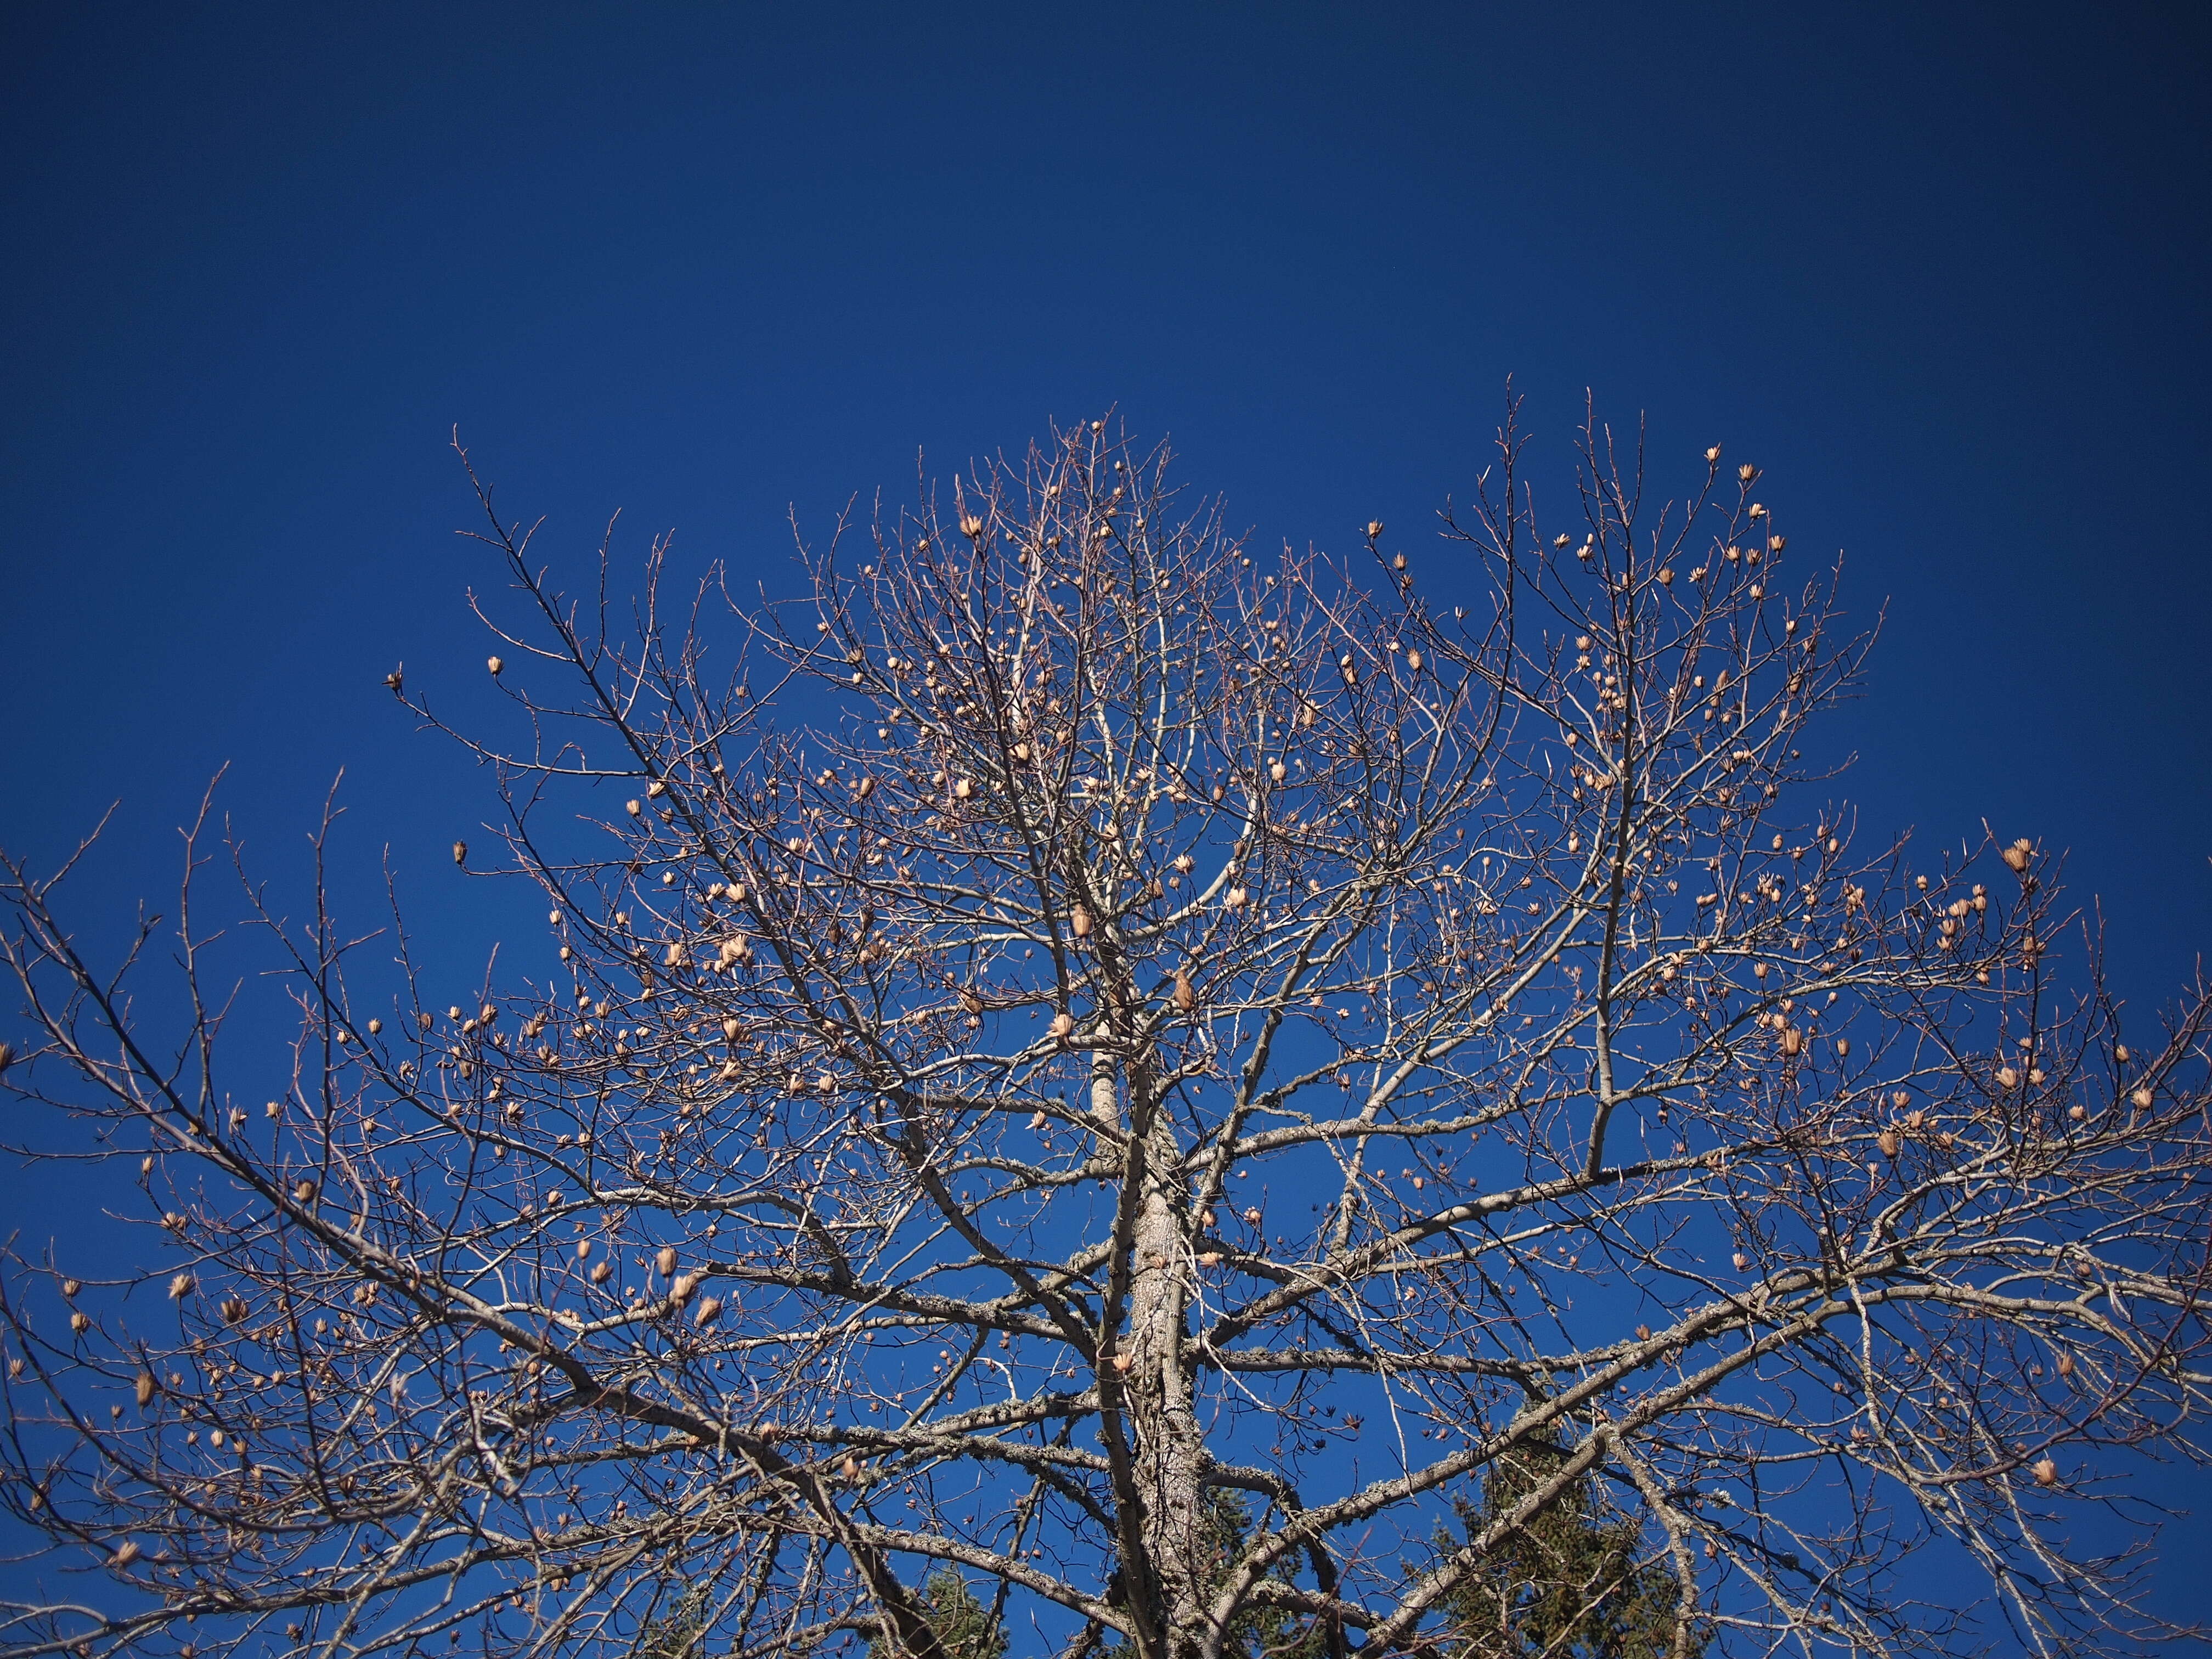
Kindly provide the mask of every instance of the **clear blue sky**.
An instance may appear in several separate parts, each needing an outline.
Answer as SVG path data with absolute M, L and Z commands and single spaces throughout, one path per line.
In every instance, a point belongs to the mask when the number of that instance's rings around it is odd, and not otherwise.
M 550 514 L 549 549 L 584 552 L 610 512 L 773 584 L 785 579 L 788 509 L 818 531 L 854 491 L 910 489 L 917 447 L 939 469 L 1107 407 L 1175 444 L 1261 540 L 1344 547 L 1370 517 L 1418 549 L 1433 507 L 1468 486 L 1510 372 L 1557 477 L 1585 386 L 1617 420 L 1649 411 L 1659 483 L 1689 479 L 1707 442 L 1765 466 L 1797 549 L 1847 549 L 1857 605 L 1889 613 L 1871 694 L 1842 719 L 1868 823 L 1953 842 L 1990 824 L 2071 850 L 2074 884 L 2104 903 L 2118 981 L 2142 1004 L 2182 981 L 2212 935 L 2212 738 L 2205 707 L 2212 570 L 2197 514 L 2208 493 L 2207 35 L 2199 8 L 1364 7 L 886 8 L 15 5 L 0 13 L 0 146 L 8 252 L 0 315 L 1 843 L 49 858 L 120 798 L 111 848 L 76 902 L 110 924 L 172 881 L 177 824 L 218 764 L 234 763 L 224 799 L 281 877 L 299 872 L 298 835 L 342 764 L 363 887 L 388 842 L 430 945 L 480 959 L 499 901 L 461 888 L 445 848 L 484 815 L 481 779 L 396 714 L 379 681 L 396 660 L 449 705 L 483 694 L 462 588 L 490 574 L 449 533 L 472 509 L 445 442 L 456 422 L 510 508 Z

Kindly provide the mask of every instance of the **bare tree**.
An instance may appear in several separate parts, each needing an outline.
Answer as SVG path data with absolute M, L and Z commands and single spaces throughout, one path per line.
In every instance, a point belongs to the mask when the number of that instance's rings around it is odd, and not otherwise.
M 191 882 L 173 923 L 186 994 L 179 1040 L 73 945 L 50 878 L 7 866 L 8 954 L 28 1018 L 5 1081 L 49 1146 L 124 1160 L 145 1231 L 143 1273 L 94 1284 L 60 1245 L 11 1260 L 5 1504 L 74 1588 L 11 1601 L 6 1652 L 908 1654 L 1125 1650 L 1140 1659 L 1256 1653 L 2106 1650 L 2147 1640 L 2145 1512 L 2110 1501 L 2130 1455 L 2198 1458 L 2207 1255 L 2206 994 L 2124 1029 L 2087 929 L 2030 840 L 1863 847 L 1807 729 L 1862 673 L 1828 568 L 1800 574 L 1751 467 L 1711 452 L 1687 500 L 1647 501 L 1641 455 L 1590 422 L 1565 522 L 1541 521 L 1510 414 L 1472 505 L 1444 514 L 1433 581 L 1368 525 L 1358 557 L 1258 556 L 1097 421 L 811 550 L 798 598 L 740 603 L 714 574 L 672 625 L 657 544 L 627 617 L 604 544 L 595 593 L 568 597 L 478 487 L 510 598 L 483 608 L 515 735 L 453 734 L 497 769 L 504 869 L 544 890 L 550 982 L 441 994 L 395 924 L 371 948 L 318 907 L 304 928 L 246 888 L 297 1003 L 289 1093 L 241 1098 Z M 2121 1547 L 2068 1547 L 2094 1504 Z M 397 672 L 390 686 L 427 726 L 450 729 Z M 191 868 L 228 838 L 204 814 Z

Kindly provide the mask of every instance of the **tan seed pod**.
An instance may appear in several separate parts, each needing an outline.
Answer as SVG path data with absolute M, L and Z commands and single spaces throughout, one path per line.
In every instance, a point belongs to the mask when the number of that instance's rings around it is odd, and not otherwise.
M 1846 1037 L 1839 1036 L 1834 1039 L 1834 1049 L 1838 1058 L 1848 1058 L 1850 1049 L 1850 1040 Z
M 457 866 L 465 865 L 468 849 L 465 841 L 457 840 L 453 845 L 453 860 Z
M 2033 1467 L 2033 1478 L 2039 1486 L 2048 1486 L 2054 1485 L 2057 1481 L 2058 1474 L 2057 1465 L 2052 1459 L 2046 1457 L 2037 1462 Z
M 678 1257 L 674 1246 L 664 1246 L 658 1254 L 656 1262 L 659 1273 L 665 1277 L 672 1277 L 676 1271 Z
M 2027 868 L 2030 861 L 2030 849 L 2023 844 L 2016 844 L 2004 849 L 2001 856 L 2008 867 L 2017 873 L 2024 873 Z
M 712 1322 L 719 1316 L 722 1305 L 720 1298 L 709 1296 L 702 1301 L 695 1315 L 695 1324 L 702 1328 Z
M 591 1282 L 596 1285 L 604 1285 L 612 1273 L 612 1263 L 604 1260 L 594 1265 L 590 1274 Z
M 1070 920 L 1071 930 L 1078 939 L 1087 938 L 1091 930 L 1093 920 L 1086 908 L 1079 903 L 1072 909 Z
M 2132 1104 L 2138 1109 L 2148 1109 L 2154 1104 L 2154 1096 L 2148 1087 L 2138 1087 L 2132 1092 L 2130 1098 Z
M 594 1247 L 592 1240 L 580 1238 L 575 1241 L 574 1250 L 578 1260 L 588 1260 Z
M 168 1297 L 173 1300 L 179 1300 L 191 1293 L 195 1286 L 194 1277 L 188 1273 L 179 1273 L 173 1277 L 168 1287 Z
M 1378 538 L 1382 532 L 1384 526 L 1382 521 L 1370 521 L 1366 527 L 1367 538 L 1371 540 Z
M 501 674 L 503 668 L 502 659 L 495 653 L 487 659 L 487 667 L 489 673 L 495 678 Z
M 1247 890 L 1241 886 L 1235 886 L 1229 889 L 1224 899 L 1224 907 L 1232 910 L 1243 907 L 1248 900 Z
M 1055 1014 L 1051 1023 L 1051 1032 L 1056 1037 L 1064 1039 L 1073 1033 L 1074 1023 L 1071 1016 L 1064 1011 Z
M 1734 1266 L 1739 1271 L 1747 1270 L 1750 1265 L 1749 1258 L 1741 1252 L 1736 1252 L 1732 1258 Z
M 1287 775 L 1286 767 L 1279 759 L 1271 763 L 1269 769 L 1270 779 L 1278 783 L 1284 781 Z
M 842 1472 L 845 1478 L 848 1480 L 857 1479 L 860 1472 L 860 1466 L 855 1458 L 848 1454 L 842 1461 L 841 1467 Z
M 1256 1207 L 1247 1208 L 1243 1214 L 1243 1218 L 1248 1224 L 1257 1226 L 1261 1223 L 1262 1212 Z
M 739 1039 L 742 1028 L 739 1021 L 733 1017 L 725 1018 L 720 1024 L 726 1042 L 734 1045 Z
M 1034 1113 L 1028 1126 L 1033 1130 L 1041 1130 L 1047 1127 L 1049 1120 L 1047 1114 L 1040 1109 Z
M 1900 1138 L 1894 1129 L 1884 1128 L 1877 1137 L 1879 1146 L 1885 1156 L 1893 1158 L 1899 1155 L 1901 1146 Z
M 2056 1370 L 2061 1377 L 2071 1376 L 2075 1369 L 2075 1363 L 2070 1353 L 2061 1351 L 2056 1362 Z
M 111 1559 L 110 1565 L 117 1569 L 130 1566 L 141 1554 L 141 1546 L 134 1540 L 127 1540 L 117 1548 Z
M 1173 868 L 1181 873 L 1188 874 L 1195 868 L 1195 859 L 1187 852 L 1178 855 L 1173 861 Z
M 1996 1076 L 1996 1080 L 2000 1087 L 2008 1091 L 2015 1087 L 2020 1080 L 2018 1073 L 2010 1066 L 1999 1067 Z
M 135 1393 L 137 1403 L 141 1409 L 146 1407 L 154 1398 L 157 1386 L 155 1376 L 150 1371 L 142 1370 L 136 1378 Z
M 1172 995 L 1173 1005 L 1179 1010 L 1188 1012 L 1195 1005 L 1194 990 L 1187 969 L 1178 969 L 1176 978 Z
M 92 1322 L 88 1316 L 80 1310 L 72 1312 L 70 1317 L 70 1326 L 72 1332 L 81 1335 L 89 1329 Z
M 296 1182 L 293 1189 L 293 1196 L 296 1203 L 302 1205 L 311 1204 L 314 1201 L 318 1192 L 317 1183 L 311 1179 L 303 1179 Z
M 1797 1028 L 1793 1026 L 1785 1028 L 1783 1036 L 1783 1049 L 1785 1055 L 1796 1057 L 1802 1052 L 1803 1042 L 1802 1034 Z
M 1132 1369 L 1133 1363 L 1133 1357 L 1126 1353 L 1115 1355 L 1112 1359 L 1113 1369 L 1118 1373 L 1125 1374 Z

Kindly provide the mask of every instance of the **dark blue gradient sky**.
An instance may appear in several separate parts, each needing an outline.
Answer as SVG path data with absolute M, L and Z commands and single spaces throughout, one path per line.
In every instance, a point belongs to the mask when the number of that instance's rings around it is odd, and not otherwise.
M 547 550 L 583 554 L 617 507 L 625 549 L 672 525 L 684 560 L 727 559 L 745 582 L 787 580 L 790 511 L 817 534 L 855 491 L 911 492 L 918 448 L 938 471 L 1105 408 L 1174 444 L 1258 539 L 1346 550 L 1370 517 L 1418 550 L 1444 496 L 1466 494 L 1512 374 L 1559 500 L 1584 387 L 1618 422 L 1648 413 L 1655 488 L 1690 484 L 1708 442 L 1761 465 L 1796 550 L 1845 550 L 1858 614 L 1887 616 L 1870 692 L 1838 719 L 1866 825 L 1954 843 L 1982 824 L 2070 850 L 2075 889 L 2103 906 L 2117 982 L 2142 1007 L 2191 975 L 2212 927 L 2207 485 L 2207 38 L 2196 8 L 1319 8 L 91 7 L 15 3 L 0 14 L 5 260 L 0 398 L 0 845 L 49 861 L 120 799 L 108 842 L 72 902 L 96 938 L 173 883 L 178 824 L 216 769 L 268 875 L 297 882 L 301 834 L 343 766 L 349 891 L 373 896 L 387 844 L 425 947 L 472 980 L 507 901 L 457 880 L 446 848 L 487 813 L 484 780 L 396 714 L 379 681 L 394 662 L 457 712 L 486 694 L 463 589 L 495 578 L 450 533 L 473 509 L 446 441 L 456 422 L 510 509 L 548 514 Z

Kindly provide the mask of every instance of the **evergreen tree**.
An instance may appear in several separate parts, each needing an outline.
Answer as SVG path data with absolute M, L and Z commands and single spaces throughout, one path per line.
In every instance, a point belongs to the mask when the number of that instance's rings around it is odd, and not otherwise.
M 702 1652 L 702 1640 L 708 1625 L 708 1591 L 704 1586 L 694 1586 L 685 1591 L 667 1612 L 647 1621 L 632 1651 L 635 1659 L 699 1659 Z
M 1309 1620 L 1287 1609 L 1262 1603 L 1250 1603 L 1231 1620 L 1223 1652 L 1231 1659 L 1324 1659 L 1329 1651 L 1328 1631 L 1318 1620 Z M 1251 1523 L 1249 1505 L 1243 1494 L 1231 1488 L 1209 1488 L 1206 1502 L 1206 1533 L 1212 1548 L 1208 1582 L 1218 1589 L 1244 1550 Z M 1271 1575 L 1286 1583 L 1292 1580 L 1296 1567 L 1288 1560 L 1278 1564 Z
M 1006 1633 L 988 1607 L 976 1598 L 962 1576 L 951 1566 L 942 1566 L 932 1572 L 924 1583 L 922 1597 L 927 1620 L 949 1659 L 1003 1659 L 1009 1645 Z M 884 1636 L 872 1638 L 869 1648 L 870 1659 L 902 1659 L 895 1645 Z
M 1662 1565 L 1638 1560 L 1638 1528 L 1632 1519 L 1604 1512 L 1588 1474 L 1577 1476 L 1524 1528 L 1499 1543 L 1444 1601 L 1449 1624 L 1443 1650 L 1455 1659 L 1666 1659 L 1674 1652 L 1679 1589 Z M 1480 1503 L 1461 1505 L 1460 1521 L 1469 1541 L 1554 1474 L 1568 1452 L 1554 1441 L 1540 1441 L 1503 1457 L 1490 1473 Z M 1695 1659 L 1710 1644 L 1710 1630 L 1693 1626 L 1687 1650 Z M 1440 1528 L 1437 1541 L 1441 1551 L 1458 1548 L 1460 1542 Z

